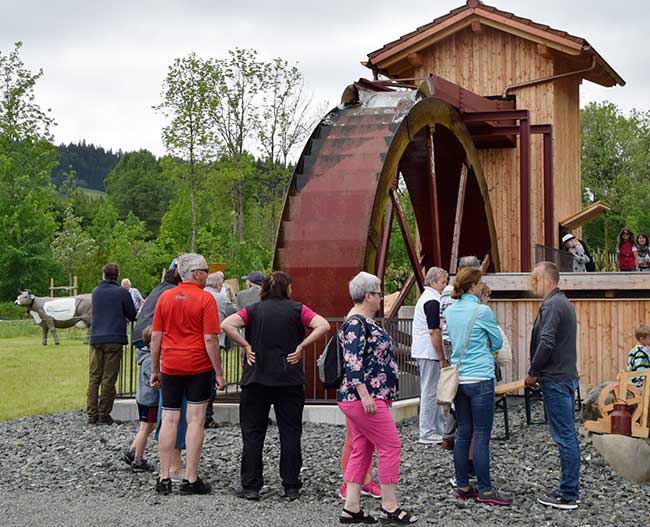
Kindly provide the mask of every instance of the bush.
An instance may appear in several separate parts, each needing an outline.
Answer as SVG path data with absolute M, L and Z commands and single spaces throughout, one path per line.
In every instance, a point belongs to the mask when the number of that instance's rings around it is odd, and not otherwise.
M 0 320 L 20 320 L 24 318 L 25 314 L 25 307 L 16 305 L 14 302 L 0 302 Z

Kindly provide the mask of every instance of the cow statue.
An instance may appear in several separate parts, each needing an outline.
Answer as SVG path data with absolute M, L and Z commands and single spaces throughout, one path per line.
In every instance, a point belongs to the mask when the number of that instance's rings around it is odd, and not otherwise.
M 26 307 L 34 322 L 42 327 L 42 344 L 47 346 L 48 331 L 52 332 L 55 344 L 59 346 L 59 341 L 56 328 L 83 327 L 90 328 L 92 312 L 91 294 L 84 294 L 73 297 L 37 297 L 28 290 L 21 291 L 15 302 L 18 305 Z

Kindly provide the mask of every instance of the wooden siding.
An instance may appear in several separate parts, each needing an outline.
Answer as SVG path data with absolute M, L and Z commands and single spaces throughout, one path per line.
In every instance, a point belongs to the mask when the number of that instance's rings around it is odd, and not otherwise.
M 555 54 L 541 54 L 536 43 L 483 25 L 478 33 L 466 28 L 419 52 L 423 58 L 423 65 L 415 69 L 415 76 L 437 75 L 484 96 L 500 95 L 508 85 L 553 75 L 563 66 Z M 576 212 L 580 209 L 579 120 L 578 84 L 576 79 L 570 79 L 557 83 L 549 83 L 518 89 L 512 93 L 516 94 L 517 108 L 530 110 L 531 124 L 550 124 L 554 126 L 554 172 L 555 226 L 560 219 Z M 519 204 L 519 172 L 518 149 L 481 150 L 479 154 L 488 185 L 497 233 L 502 271 L 520 271 Z M 544 243 L 543 193 L 543 156 L 541 136 L 531 136 L 531 227 L 532 239 L 523 243 Z
M 642 322 L 650 322 L 650 299 L 573 299 L 578 324 L 577 339 L 578 370 L 581 377 L 580 382 L 586 389 L 604 382 L 616 379 L 618 372 L 626 368 L 627 353 L 636 343 L 634 332 L 637 325 Z M 513 363 L 503 369 L 505 383 L 525 377 L 529 364 L 529 351 L 531 330 L 541 302 L 536 300 L 492 300 L 490 304 L 499 323 L 510 340 L 513 352 Z

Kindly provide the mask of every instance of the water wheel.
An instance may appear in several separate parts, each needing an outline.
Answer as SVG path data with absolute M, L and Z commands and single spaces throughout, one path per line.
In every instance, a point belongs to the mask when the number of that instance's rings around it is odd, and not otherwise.
M 415 283 L 422 289 L 423 269 L 436 265 L 453 271 L 458 257 L 463 255 L 490 256 L 490 271 L 500 271 L 496 235 L 488 192 L 475 145 L 456 108 L 441 99 L 430 96 L 425 82 L 418 90 L 384 88 L 376 84 L 370 86 L 357 83 L 345 89 L 342 104 L 327 115 L 314 130 L 297 164 L 284 209 L 274 256 L 274 267 L 292 275 L 294 296 L 327 317 L 343 317 L 351 305 L 347 283 L 362 269 L 384 278 L 392 221 L 398 221 L 408 252 L 413 272 L 403 291 Z M 417 224 L 420 246 L 419 252 L 406 224 L 398 188 L 399 177 L 408 191 Z

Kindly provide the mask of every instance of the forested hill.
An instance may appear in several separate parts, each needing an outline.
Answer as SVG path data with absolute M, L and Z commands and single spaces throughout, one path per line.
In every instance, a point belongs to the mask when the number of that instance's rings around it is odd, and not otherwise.
M 115 153 L 111 150 L 106 150 L 101 147 L 96 147 L 92 144 L 86 144 L 85 139 L 77 144 L 71 143 L 67 145 L 62 144 L 56 147 L 59 164 L 53 170 L 51 174 L 52 182 L 58 186 L 63 182 L 64 174 L 74 170 L 79 186 L 104 191 L 104 181 L 109 172 L 117 165 L 122 152 Z

